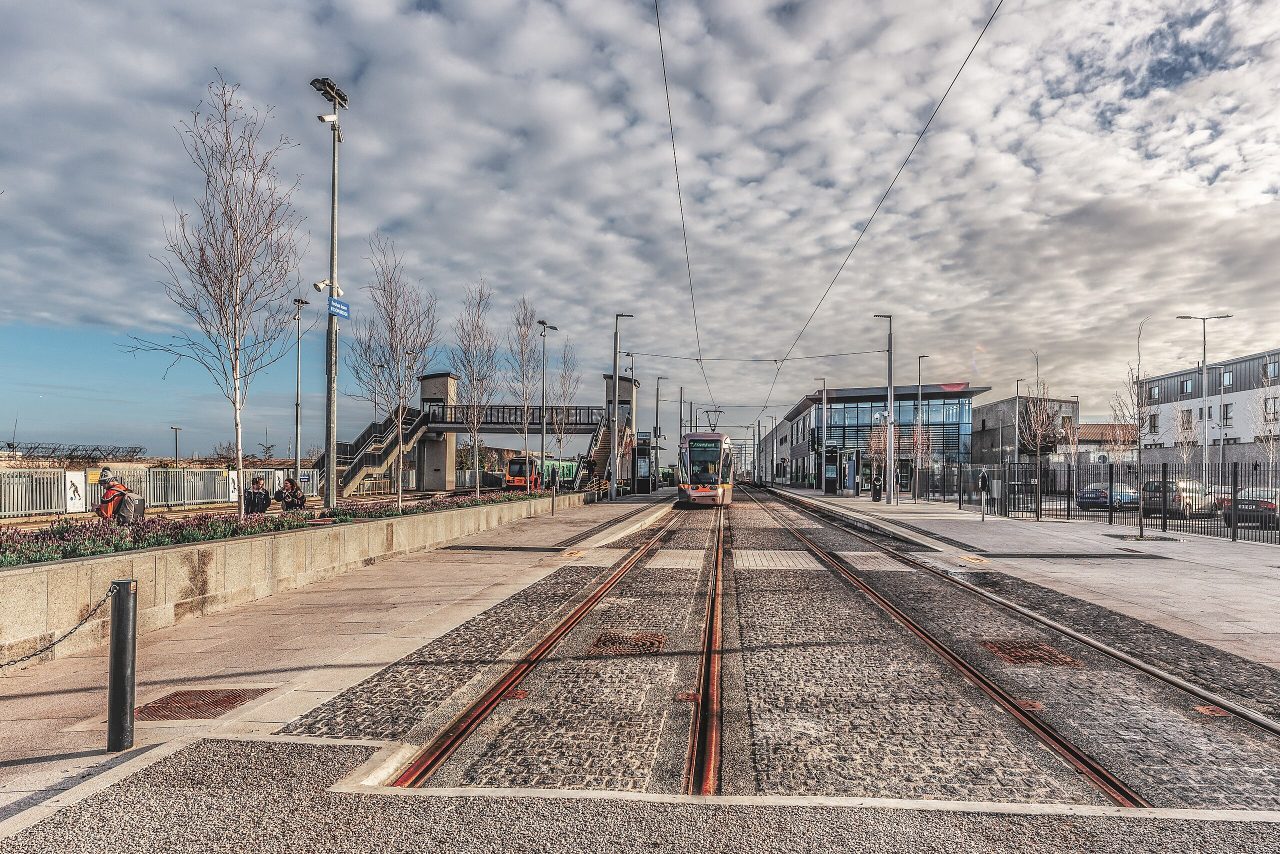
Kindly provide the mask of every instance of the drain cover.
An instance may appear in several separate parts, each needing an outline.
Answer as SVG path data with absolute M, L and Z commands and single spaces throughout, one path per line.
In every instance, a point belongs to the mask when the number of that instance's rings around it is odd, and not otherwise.
M 1081 668 L 1082 663 L 1043 641 L 1016 639 L 995 639 L 979 641 L 982 646 L 1009 664 L 1067 667 Z
M 613 631 L 606 631 L 601 633 L 588 650 L 589 654 L 612 656 L 650 654 L 660 652 L 665 644 L 666 635 L 658 633 L 635 633 L 631 634 Z
M 198 689 L 177 691 L 137 708 L 135 718 L 141 721 L 201 720 L 217 718 L 249 701 L 269 692 L 273 688 L 248 688 L 244 689 Z

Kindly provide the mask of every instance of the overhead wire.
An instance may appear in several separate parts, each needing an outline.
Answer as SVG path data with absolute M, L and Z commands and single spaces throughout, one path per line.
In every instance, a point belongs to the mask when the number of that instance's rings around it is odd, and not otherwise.
M 765 358 L 725 357 L 699 357 L 625 351 L 622 355 L 704 362 L 777 363 L 778 359 Z M 806 360 L 881 353 L 887 352 L 885 348 L 880 349 L 790 357 L 790 361 Z
M 766 405 L 770 399 L 783 366 L 790 358 L 791 353 L 807 330 L 852 256 L 888 197 L 945 101 L 1003 4 L 1004 0 L 998 0 L 991 13 L 925 124 L 920 131 L 903 161 L 862 228 L 835 274 L 782 359 L 776 360 L 777 368 L 766 399 Z
M 677 150 L 667 68 L 660 16 L 659 0 L 654 0 L 654 8 L 668 118 L 673 160 L 673 164 L 682 231 L 682 235 L 695 335 L 695 341 L 698 354 L 697 361 L 709 395 L 714 403 L 714 396 L 702 356 L 700 333 L 692 273 L 685 213 L 678 164 Z

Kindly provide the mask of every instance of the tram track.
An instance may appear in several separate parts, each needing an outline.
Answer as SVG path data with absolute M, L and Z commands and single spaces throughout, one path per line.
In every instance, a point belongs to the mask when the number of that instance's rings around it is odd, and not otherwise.
M 1001 709 L 1034 735 L 1039 741 L 1065 761 L 1118 806 L 1133 808 L 1151 807 L 1150 803 L 1110 770 L 1046 721 L 1027 708 L 1015 697 L 983 673 L 893 602 L 859 578 L 840 556 L 816 542 L 774 509 L 747 490 L 741 490 L 771 518 L 799 542 L 810 555 L 863 595 L 900 625 L 914 635 L 950 666 L 985 694 Z M 866 536 L 865 540 L 894 557 L 902 557 Z
M 451 784 L 431 781 L 438 777 L 465 785 L 484 785 L 485 774 L 495 774 L 495 761 L 492 744 L 510 739 L 576 738 L 572 713 L 566 721 L 535 714 L 536 721 L 496 713 L 506 701 L 537 697 L 541 703 L 553 701 L 547 690 L 567 668 L 578 672 L 595 667 L 595 655 L 575 652 L 601 627 L 608 629 L 602 637 L 623 638 L 625 629 L 613 617 L 620 595 L 625 602 L 638 580 L 621 584 L 626 577 L 649 565 L 673 535 L 679 540 L 683 514 L 673 514 L 639 544 L 580 603 L 435 735 L 428 745 L 397 773 L 391 785 L 410 788 Z M 693 645 L 658 654 L 684 656 L 685 668 L 693 668 L 692 653 L 697 652 L 697 682 L 690 669 L 680 681 L 689 688 L 672 700 L 692 703 L 688 735 L 678 736 L 687 747 L 671 757 L 678 763 L 648 782 L 666 791 L 713 795 L 717 791 L 720 754 L 720 605 L 726 514 L 719 508 L 711 534 L 711 560 L 698 575 L 705 580 L 705 607 L 700 609 L 702 626 Z M 574 789 L 573 771 L 567 771 L 565 786 Z M 591 735 L 583 732 L 583 749 L 589 749 Z M 488 756 L 479 767 L 470 764 L 479 756 Z M 667 637 L 640 633 L 634 637 Z M 525 683 L 536 672 L 543 674 Z
M 1009 613 L 1028 620 L 1052 632 L 1082 644 L 1122 664 L 1227 712 L 1272 736 L 1280 736 L 1280 722 L 1254 709 L 1234 701 L 1211 689 L 1196 684 L 1027 608 L 957 577 L 921 559 L 916 554 L 895 549 L 887 542 L 894 538 L 887 531 L 881 536 L 873 536 L 855 527 L 841 514 L 800 497 L 771 492 L 774 497 L 823 523 L 833 525 L 841 531 L 889 555 L 898 561 L 990 603 Z

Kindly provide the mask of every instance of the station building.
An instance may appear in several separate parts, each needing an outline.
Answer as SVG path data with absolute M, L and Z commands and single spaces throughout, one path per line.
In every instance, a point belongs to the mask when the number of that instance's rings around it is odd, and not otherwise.
M 836 464 L 842 488 L 851 488 L 849 473 L 855 471 L 864 488 L 869 486 L 872 470 L 871 454 L 873 433 L 887 411 L 886 386 L 863 387 L 828 388 L 825 419 L 822 406 L 823 392 L 820 388 L 798 401 L 774 427 L 771 418 L 762 422 L 763 435 L 756 449 L 762 472 L 777 482 L 813 486 L 819 481 L 820 454 L 824 420 L 828 470 Z M 896 468 L 900 484 L 906 489 L 914 473 L 915 453 L 912 441 L 918 393 L 923 403 L 921 411 L 929 462 L 970 462 L 972 447 L 972 398 L 990 390 L 964 382 L 953 383 L 895 386 Z

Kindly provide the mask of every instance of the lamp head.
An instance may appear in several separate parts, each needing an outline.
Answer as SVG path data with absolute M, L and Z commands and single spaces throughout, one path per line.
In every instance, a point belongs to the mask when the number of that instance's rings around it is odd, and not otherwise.
M 294 298 L 293 303 L 296 307 L 300 308 L 310 304 L 309 301 L 301 298 Z
M 336 114 L 326 114 L 322 115 L 318 115 L 317 120 L 321 122 L 327 124 L 336 122 L 337 118 Z

